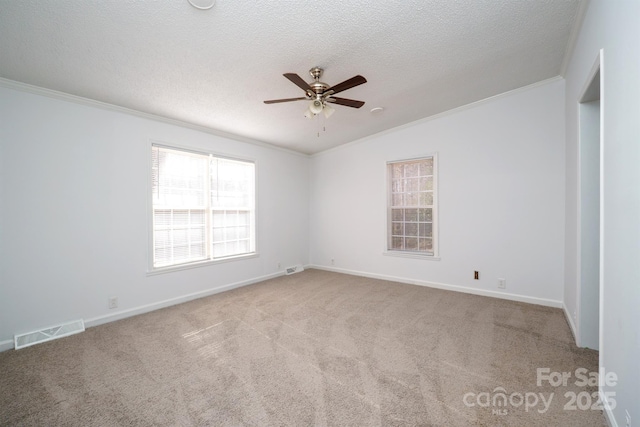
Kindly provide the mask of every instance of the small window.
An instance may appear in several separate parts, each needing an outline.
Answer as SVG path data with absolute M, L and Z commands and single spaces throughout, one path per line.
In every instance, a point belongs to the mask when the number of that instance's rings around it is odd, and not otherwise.
M 388 212 L 387 251 L 409 253 L 427 256 L 437 256 L 437 174 L 436 155 L 422 158 L 387 163 L 388 185 Z
M 218 157 L 210 154 L 152 145 L 152 190 L 153 268 L 159 268 L 226 258 L 255 253 L 255 166 L 253 162 Z

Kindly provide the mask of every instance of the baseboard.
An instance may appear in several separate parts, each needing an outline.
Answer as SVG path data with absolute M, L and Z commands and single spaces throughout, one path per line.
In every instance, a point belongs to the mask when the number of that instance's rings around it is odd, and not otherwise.
M 284 275 L 284 272 L 278 272 L 238 282 L 185 295 L 137 307 L 87 319 L 84 320 L 86 328 L 92 327 L 119 320 L 171 306 L 219 293 L 274 278 Z M 0 352 L 14 349 L 14 340 L 5 340 L 0 342 Z
M 0 341 L 0 352 L 6 351 L 9 350 L 14 349 L 14 340 L 3 340 L 5 341 Z
M 377 279 L 394 281 L 404 283 L 472 294 L 528 303 L 559 308 L 564 308 L 566 316 L 566 308 L 562 302 L 558 301 L 526 296 L 484 290 L 455 285 L 424 281 L 396 276 L 385 275 L 319 265 L 309 264 L 303 268 L 311 268 Z M 285 275 L 283 271 L 274 273 L 198 292 L 137 307 L 83 320 L 87 328 L 92 327 L 126 318 L 204 297 Z M 13 340 L 0 341 L 0 352 L 15 348 Z M 575 327 L 569 315 L 567 317 L 575 337 Z
M 580 343 L 579 343 L 577 327 L 576 326 L 573 318 L 569 312 L 566 306 L 563 301 L 562 307 L 566 318 L 569 325 L 574 338 L 574 340 L 577 346 L 580 347 Z
M 534 297 L 485 290 L 466 287 L 465 286 L 453 285 L 394 276 L 385 275 L 352 270 L 318 265 L 310 264 L 304 268 L 311 268 L 353 275 L 410 284 L 460 292 L 509 300 L 557 308 L 563 308 L 563 302 L 559 301 Z
M 284 275 L 284 272 L 277 272 L 243 281 L 237 282 L 219 287 L 193 293 L 174 298 L 169 299 L 109 314 L 88 319 L 85 319 L 85 327 L 92 327 L 149 312 L 201 298 L 252 284 L 278 277 Z

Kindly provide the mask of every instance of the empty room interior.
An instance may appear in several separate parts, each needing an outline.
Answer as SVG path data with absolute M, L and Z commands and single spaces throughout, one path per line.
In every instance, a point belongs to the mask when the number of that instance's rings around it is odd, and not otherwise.
M 190 425 L 620 426 L 640 426 L 640 27 L 640 0 L 570 0 L 235 2 L 221 0 L 135 1 L 0 0 L 0 425 Z

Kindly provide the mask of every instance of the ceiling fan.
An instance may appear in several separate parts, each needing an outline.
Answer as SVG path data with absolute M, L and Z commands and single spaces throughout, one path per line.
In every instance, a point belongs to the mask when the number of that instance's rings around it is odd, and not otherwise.
M 315 67 L 308 71 L 315 81 L 309 83 L 305 82 L 300 76 L 294 73 L 286 73 L 282 75 L 305 91 L 305 97 L 270 100 L 264 101 L 265 104 L 269 104 L 303 100 L 307 100 L 312 101 L 304 117 L 311 118 L 322 112 L 327 119 L 335 111 L 327 103 L 332 103 L 342 105 L 354 108 L 359 108 L 365 105 L 363 101 L 342 98 L 333 96 L 336 94 L 367 82 L 363 76 L 357 75 L 336 85 L 331 86 L 319 80 L 323 73 L 323 68 Z

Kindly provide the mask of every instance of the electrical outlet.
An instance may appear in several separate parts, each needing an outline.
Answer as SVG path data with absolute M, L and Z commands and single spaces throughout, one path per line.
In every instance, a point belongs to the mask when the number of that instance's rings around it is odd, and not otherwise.
M 630 427 L 631 425 L 631 418 L 629 413 L 628 410 L 625 410 L 626 418 L 626 427 Z
M 335 265 L 335 260 L 333 258 L 329 261 L 331 261 L 331 265 Z
M 277 264 L 277 269 L 280 270 L 281 268 L 281 264 L 279 261 Z
M 502 278 L 499 278 L 498 281 L 498 288 L 501 289 L 506 289 L 506 279 Z
M 479 273 L 478 271 L 474 271 L 474 280 L 479 280 Z
M 114 309 L 118 307 L 118 298 L 116 297 L 109 297 L 108 300 L 108 308 L 110 309 Z

